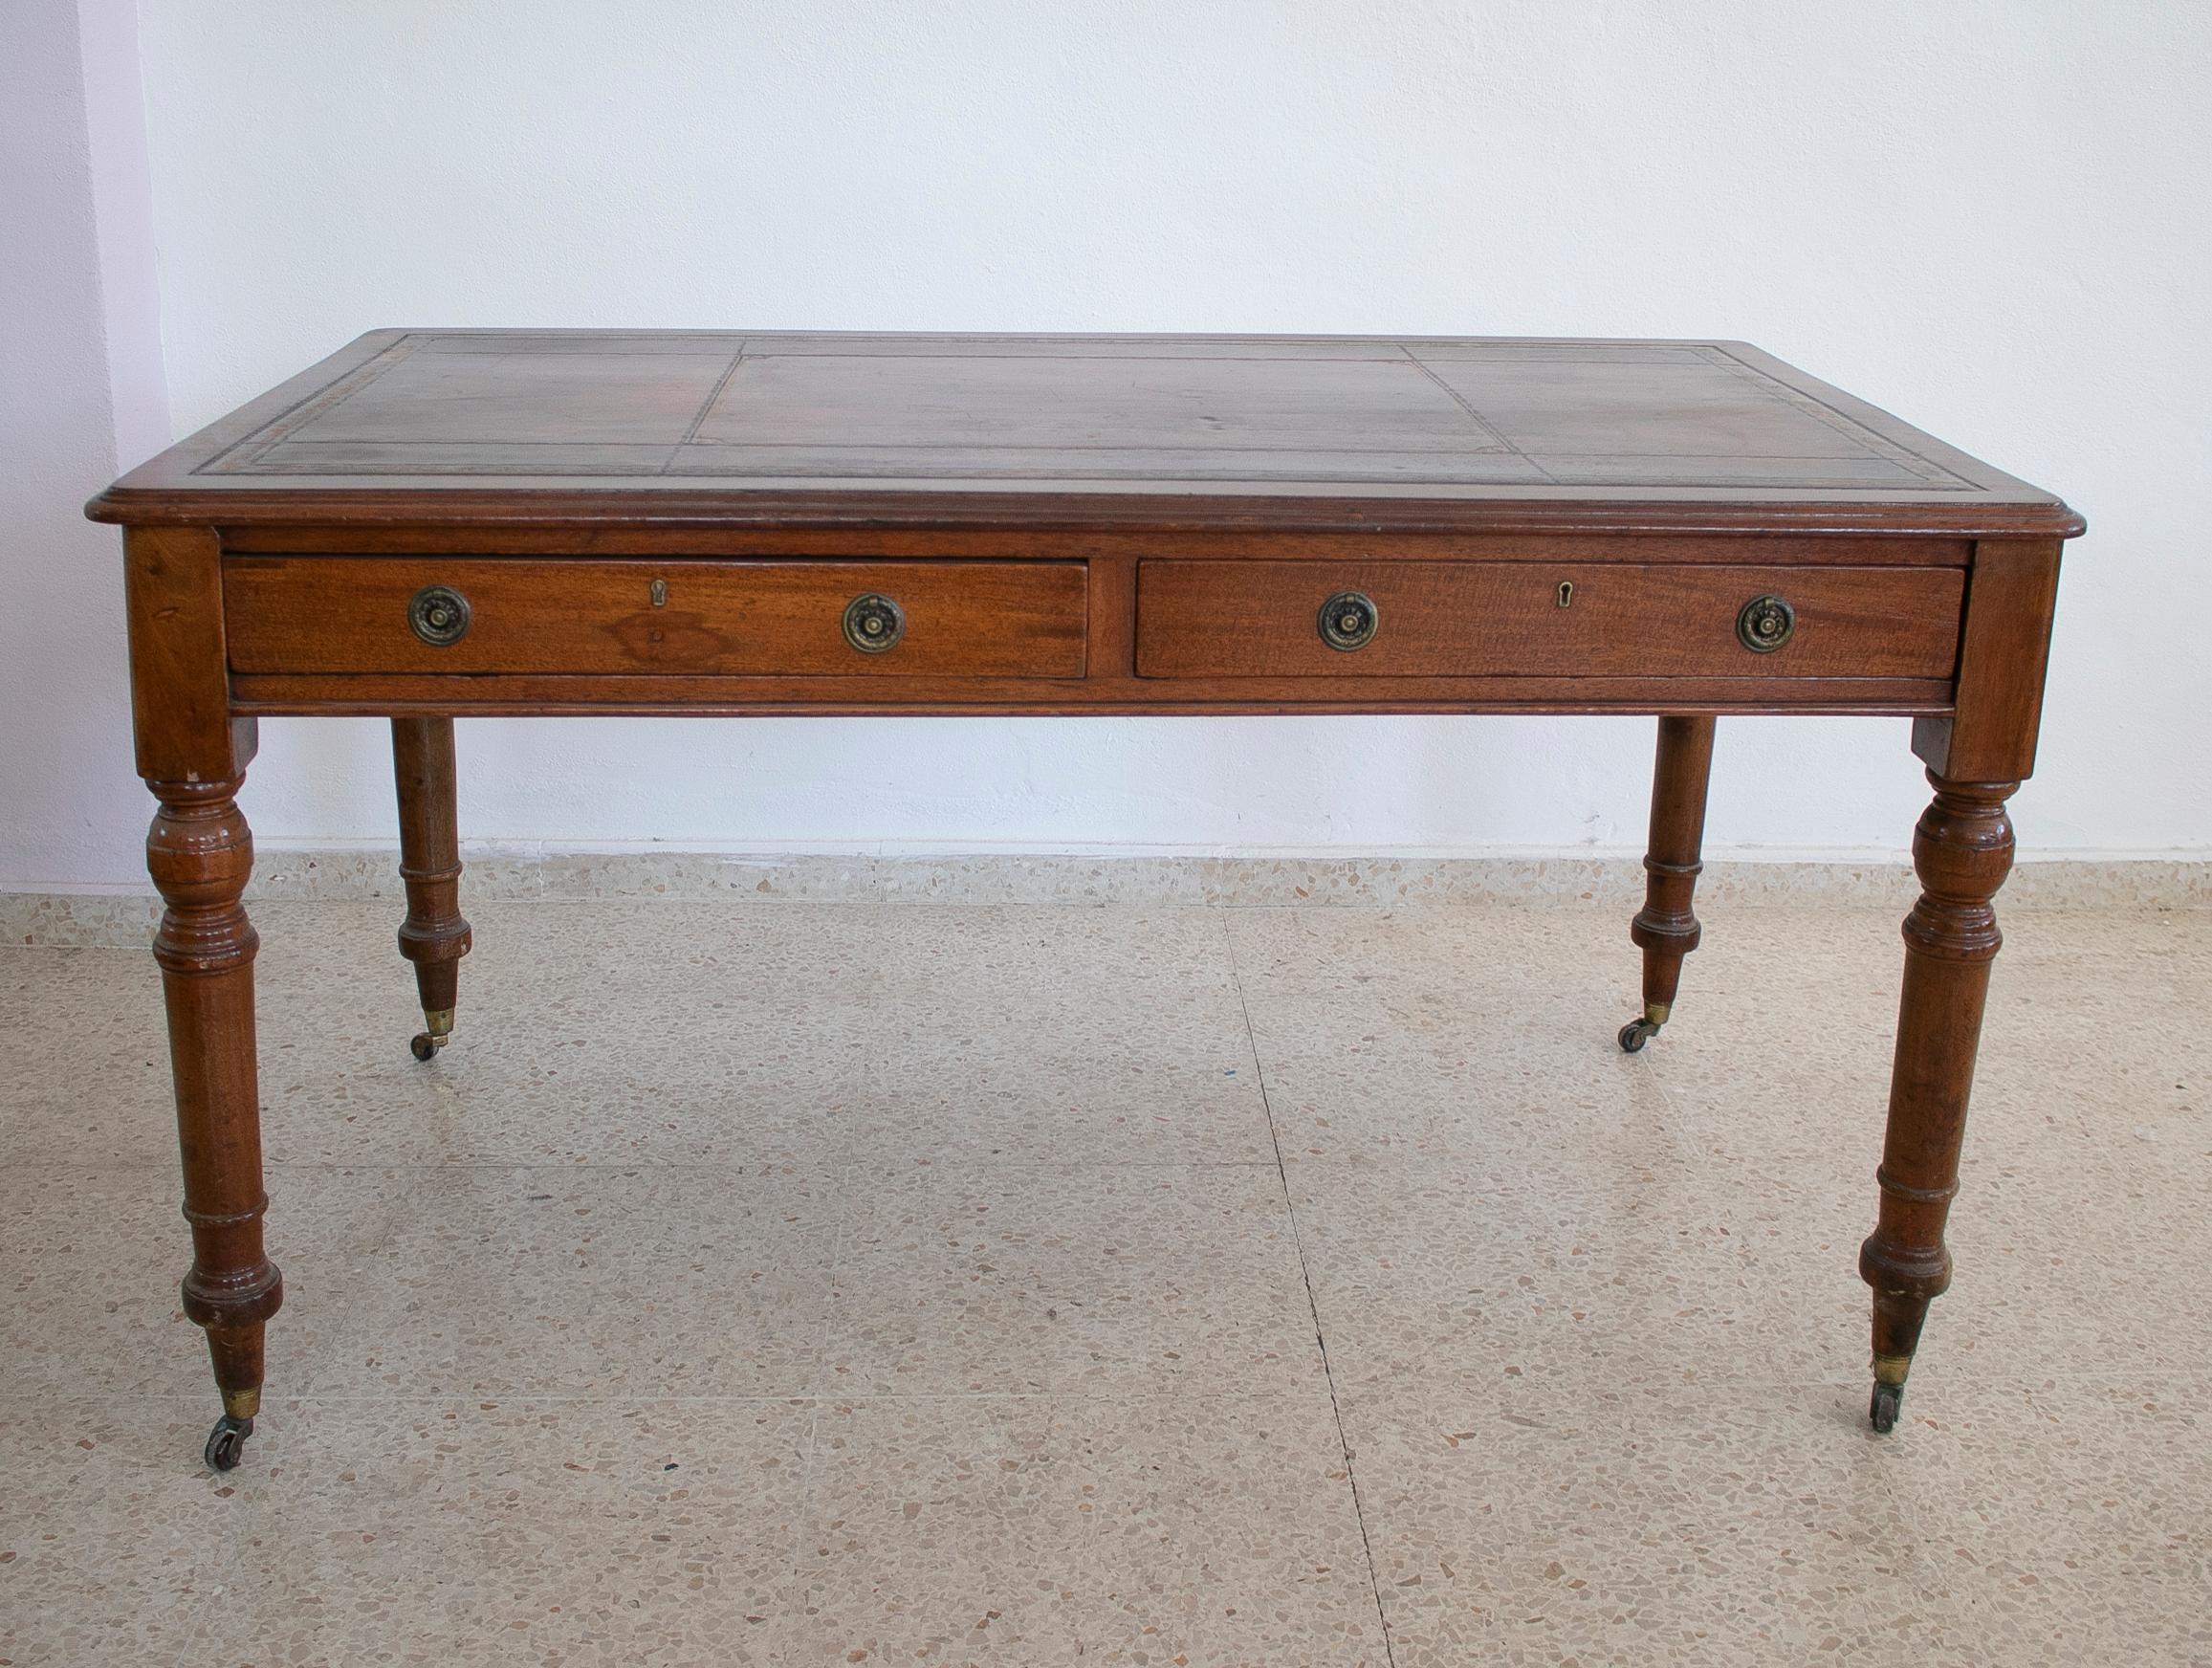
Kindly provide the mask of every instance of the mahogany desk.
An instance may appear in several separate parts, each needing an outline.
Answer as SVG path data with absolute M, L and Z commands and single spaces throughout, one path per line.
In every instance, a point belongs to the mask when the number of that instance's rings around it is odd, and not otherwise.
M 1950 1281 L 1944 1241 L 1996 925 L 1991 906 L 2013 851 L 2004 801 L 2032 768 L 2061 545 L 2084 526 L 2065 505 L 1741 342 L 1645 340 L 934 337 L 401 330 L 374 332 L 119 481 L 87 513 L 124 526 L 138 769 L 160 802 L 149 836 L 190 1236 L 183 1306 L 207 1331 L 224 1408 L 206 1459 L 234 1466 L 259 1403 L 265 1325 L 281 1305 L 280 1274 L 265 1255 L 252 970 L 257 941 L 241 904 L 252 849 L 235 800 L 263 713 L 391 716 L 408 908 L 399 948 L 415 965 L 427 1021 L 414 1051 L 429 1061 L 449 1036 L 469 927 L 459 912 L 451 724 L 454 714 L 1596 713 L 1659 715 L 1647 903 L 1631 927 L 1643 955 L 1643 1009 L 1619 1037 L 1633 1051 L 1665 1024 L 1698 926 L 1692 911 L 1715 718 L 1719 713 L 1907 714 L 1935 791 L 1913 843 L 1923 892 L 1911 913 L 1876 1224 L 1859 1262 L 1873 1291 L 1873 1426 L 1890 1430 L 1929 1303 Z

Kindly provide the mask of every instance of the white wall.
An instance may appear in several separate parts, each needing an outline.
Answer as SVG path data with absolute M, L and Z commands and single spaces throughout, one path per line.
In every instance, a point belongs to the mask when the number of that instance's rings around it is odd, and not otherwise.
M 132 776 L 120 557 L 114 532 L 84 522 L 78 509 L 117 470 L 166 443 L 169 420 L 160 355 L 146 152 L 130 0 L 11 0 L 0 8 L 0 887 L 55 888 L 131 877 L 153 803 Z
M 2026 851 L 2202 852 L 2212 841 L 2208 572 L 2200 534 L 2212 482 L 2205 167 L 2212 159 L 2212 6 L 2069 0 L 1341 3 L 792 5 L 145 0 L 140 9 L 167 377 L 180 433 L 375 324 L 1710 334 L 1746 337 L 2071 499 L 2094 524 L 2069 557 L 2041 771 L 2017 803 Z M 1650 728 L 1640 720 L 479 722 L 463 726 L 465 833 L 592 844 L 659 838 L 739 847 L 1626 847 L 1640 840 Z M 1712 847 L 1900 849 L 1924 794 L 1901 721 L 1726 724 L 1713 790 Z M 249 801 L 262 838 L 305 843 L 389 836 L 388 762 L 373 724 L 271 722 Z M 62 667 L 67 702 L 100 713 L 101 747 L 69 761 L 52 809 L 7 824 L 0 877 L 135 875 L 137 817 L 109 844 L 54 843 L 58 819 L 129 771 L 112 731 L 117 667 L 104 639 Z M 59 550 L 11 559 L 42 575 L 63 564 Z

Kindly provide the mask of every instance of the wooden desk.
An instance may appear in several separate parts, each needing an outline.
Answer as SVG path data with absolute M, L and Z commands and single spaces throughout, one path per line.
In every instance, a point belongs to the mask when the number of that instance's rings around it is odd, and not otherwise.
M 167 907 L 154 948 L 164 977 L 193 1262 L 183 1306 L 207 1330 L 224 1407 L 206 1458 L 232 1466 L 259 1405 L 265 1325 L 281 1305 L 280 1274 L 264 1253 L 245 821 L 234 803 L 263 713 L 391 715 L 408 907 L 399 947 L 415 963 L 427 1021 L 414 1050 L 430 1061 L 449 1036 L 470 931 L 459 911 L 451 716 L 493 713 L 1630 713 L 1660 715 L 1646 902 L 1631 930 L 1643 954 L 1643 1007 L 1619 1039 L 1636 1050 L 1666 1022 L 1698 926 L 1692 911 L 1715 716 L 1728 713 L 1907 714 L 1935 791 L 1913 843 L 1924 892 L 1912 911 L 1876 1224 L 1860 1256 L 1873 1297 L 1873 1426 L 1891 1429 L 1928 1305 L 1951 1277 L 1944 1245 L 2002 885 L 2014 845 L 2004 802 L 2032 766 L 2061 545 L 2083 525 L 2063 504 L 1741 342 L 1487 340 L 902 337 L 594 332 L 377 331 L 122 479 L 87 510 L 124 526 L 138 768 L 157 798 L 148 866 Z

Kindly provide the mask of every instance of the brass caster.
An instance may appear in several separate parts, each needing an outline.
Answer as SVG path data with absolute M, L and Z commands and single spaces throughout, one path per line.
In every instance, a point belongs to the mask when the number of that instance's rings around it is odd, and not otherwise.
M 449 1007 L 443 1009 L 425 1008 L 426 1029 L 410 1039 L 410 1051 L 419 1062 L 427 1062 L 449 1042 L 453 1027 L 454 1010 Z
M 1639 1018 L 1623 1026 L 1616 1037 L 1621 1050 L 1631 1054 L 1640 1052 L 1648 1042 L 1659 1033 L 1660 1025 L 1646 1018 Z
M 1875 1433 L 1884 1434 L 1892 1432 L 1897 1421 L 1903 1390 L 1903 1385 L 1877 1382 L 1873 1387 L 1870 1409 L 1870 1421 Z
M 204 1449 L 204 1460 L 214 1471 L 227 1471 L 234 1468 L 240 1463 L 244 1442 L 252 1433 L 254 1426 L 252 1417 L 240 1417 L 227 1413 L 216 1421 Z

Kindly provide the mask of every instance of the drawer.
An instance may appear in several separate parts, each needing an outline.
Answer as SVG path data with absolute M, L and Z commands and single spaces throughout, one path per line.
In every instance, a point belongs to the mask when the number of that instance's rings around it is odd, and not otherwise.
M 1147 560 L 1139 566 L 1137 673 L 1148 678 L 1420 677 L 1532 676 L 1949 678 L 1956 663 L 1964 579 L 1959 570 L 1923 568 L 1442 561 Z M 1333 645 L 1324 633 L 1324 607 L 1343 597 L 1330 615 Z
M 596 560 L 335 556 L 236 556 L 224 560 L 224 603 L 230 664 L 239 673 L 486 672 L 1082 678 L 1085 662 L 1087 572 L 1081 561 Z

